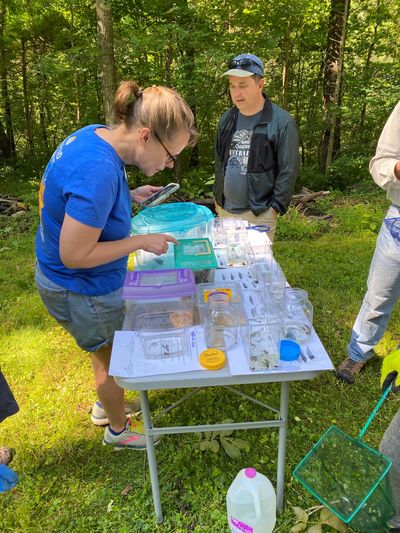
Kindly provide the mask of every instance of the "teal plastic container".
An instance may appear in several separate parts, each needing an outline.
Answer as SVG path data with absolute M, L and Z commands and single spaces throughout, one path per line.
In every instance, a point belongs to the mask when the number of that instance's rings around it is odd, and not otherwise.
M 212 239 L 214 215 L 207 207 L 188 202 L 180 202 L 176 203 L 166 203 L 142 210 L 139 214 L 132 218 L 131 226 L 132 234 L 165 233 L 174 237 L 178 240 L 192 238 L 207 238 Z M 174 254 L 174 247 L 170 243 L 168 253 L 160 256 L 141 250 L 136 252 L 136 265 L 141 269 L 167 269 L 175 267 Z
M 195 238 L 193 239 L 179 239 L 179 245 L 174 245 L 175 261 L 175 268 L 191 268 L 194 272 L 196 283 L 203 283 L 213 281 L 214 268 L 217 268 L 218 262 L 214 252 L 213 246 L 209 238 Z
M 179 245 L 175 245 L 175 268 L 189 268 L 195 271 L 200 270 L 217 268 L 218 263 L 210 239 L 206 238 L 197 238 L 193 239 L 179 239 Z

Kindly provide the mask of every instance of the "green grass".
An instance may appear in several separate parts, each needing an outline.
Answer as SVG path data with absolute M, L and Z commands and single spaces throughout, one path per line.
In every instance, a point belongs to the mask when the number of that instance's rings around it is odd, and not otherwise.
M 221 450 L 218 454 L 200 452 L 192 447 L 196 436 L 188 434 L 164 437 L 157 449 L 161 493 L 165 519 L 162 527 L 155 524 L 150 485 L 145 453 L 125 451 L 117 453 L 102 445 L 102 429 L 92 426 L 88 413 L 95 396 L 89 358 L 46 313 L 35 291 L 33 280 L 35 227 L 37 219 L 32 189 L 23 196 L 21 184 L 17 179 L 15 190 L 9 183 L 7 192 L 20 194 L 32 205 L 29 215 L 17 220 L 0 216 L 1 289 L 0 314 L 0 363 L 20 404 L 21 411 L 0 425 L 0 444 L 13 446 L 17 453 L 12 465 L 21 477 L 16 489 L 0 496 L 0 530 L 6 532 L 183 532 L 189 531 L 217 533 L 227 531 L 225 499 L 227 488 L 240 468 L 253 465 L 275 483 L 278 434 L 273 430 L 254 430 L 236 434 L 251 443 L 239 460 L 231 460 Z M 335 194 L 320 201 L 321 208 L 334 216 L 331 221 L 320 224 L 294 212 L 280 221 L 274 251 L 291 285 L 306 288 L 315 307 L 315 327 L 334 363 L 338 364 L 345 355 L 351 329 L 365 291 L 367 275 L 377 233 L 386 205 L 383 192 L 374 190 L 347 195 Z M 368 365 L 354 387 L 347 387 L 337 382 L 332 372 L 311 381 L 294 383 L 291 387 L 286 475 L 286 511 L 278 517 L 277 526 L 282 533 L 288 532 L 296 521 L 291 506 L 309 508 L 317 503 L 291 476 L 292 470 L 312 445 L 332 423 L 355 437 L 380 395 L 379 384 L 380 361 L 376 359 Z M 261 415 L 253 404 L 209 387 L 166 416 L 165 423 L 184 424 L 214 422 L 229 418 L 236 420 L 256 419 Z M 386 427 L 399 406 L 398 398 L 389 398 L 366 435 L 366 442 L 377 448 Z M 396 307 L 386 334 L 376 351 L 382 356 L 399 343 L 400 314 Z M 156 412 L 179 398 L 180 390 L 154 392 L 149 397 Z M 273 404 L 278 404 L 279 386 L 249 386 L 249 392 Z

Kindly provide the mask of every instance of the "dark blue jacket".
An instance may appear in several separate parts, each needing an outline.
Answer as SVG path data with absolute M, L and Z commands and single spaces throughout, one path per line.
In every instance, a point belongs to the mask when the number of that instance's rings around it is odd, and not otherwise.
M 269 98 L 264 96 L 265 102 L 259 123 L 254 128 L 250 146 L 247 170 L 248 190 L 248 198 L 250 209 L 256 216 L 272 207 L 282 215 L 286 212 L 293 194 L 299 167 L 299 144 L 297 128 L 294 119 L 284 110 L 272 102 Z M 216 141 L 214 194 L 216 203 L 224 208 L 224 183 L 225 171 L 229 155 L 231 140 L 236 129 L 238 111 L 235 106 L 224 113 L 219 122 Z

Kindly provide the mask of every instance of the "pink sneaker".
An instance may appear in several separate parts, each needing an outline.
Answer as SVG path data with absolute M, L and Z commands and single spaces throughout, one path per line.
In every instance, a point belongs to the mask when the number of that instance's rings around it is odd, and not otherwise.
M 108 418 L 100 402 L 96 401 L 92 406 L 91 415 L 91 420 L 95 425 L 100 426 L 104 426 L 109 424 Z M 133 400 L 125 402 L 125 411 L 127 418 L 130 418 L 133 414 L 137 415 L 141 412 L 141 408 L 139 399 L 133 399 Z
M 126 424 L 126 428 L 119 435 L 114 435 L 110 430 L 109 425 L 105 430 L 103 441 L 103 445 L 113 445 L 116 450 L 127 448 L 141 450 L 146 450 L 146 444 L 144 432 L 143 423 L 136 420 L 128 419 Z M 160 439 L 155 436 L 153 438 L 156 445 Z

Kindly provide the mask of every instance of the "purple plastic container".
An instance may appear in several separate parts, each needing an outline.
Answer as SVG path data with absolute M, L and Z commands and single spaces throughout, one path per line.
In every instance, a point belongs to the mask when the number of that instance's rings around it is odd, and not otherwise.
M 144 301 L 177 298 L 194 295 L 196 291 L 194 275 L 192 269 L 179 269 L 139 271 L 129 271 L 126 276 L 122 290 L 122 299 L 127 300 Z
M 141 317 L 145 314 L 150 330 L 152 327 L 152 315 L 154 319 L 154 325 L 161 313 L 167 314 L 171 322 L 172 327 L 185 327 L 193 324 L 193 296 L 196 292 L 194 275 L 191 269 L 184 268 L 180 269 L 137 271 L 128 272 L 125 279 L 121 295 L 123 300 L 126 300 L 126 316 L 123 329 L 136 329 Z

